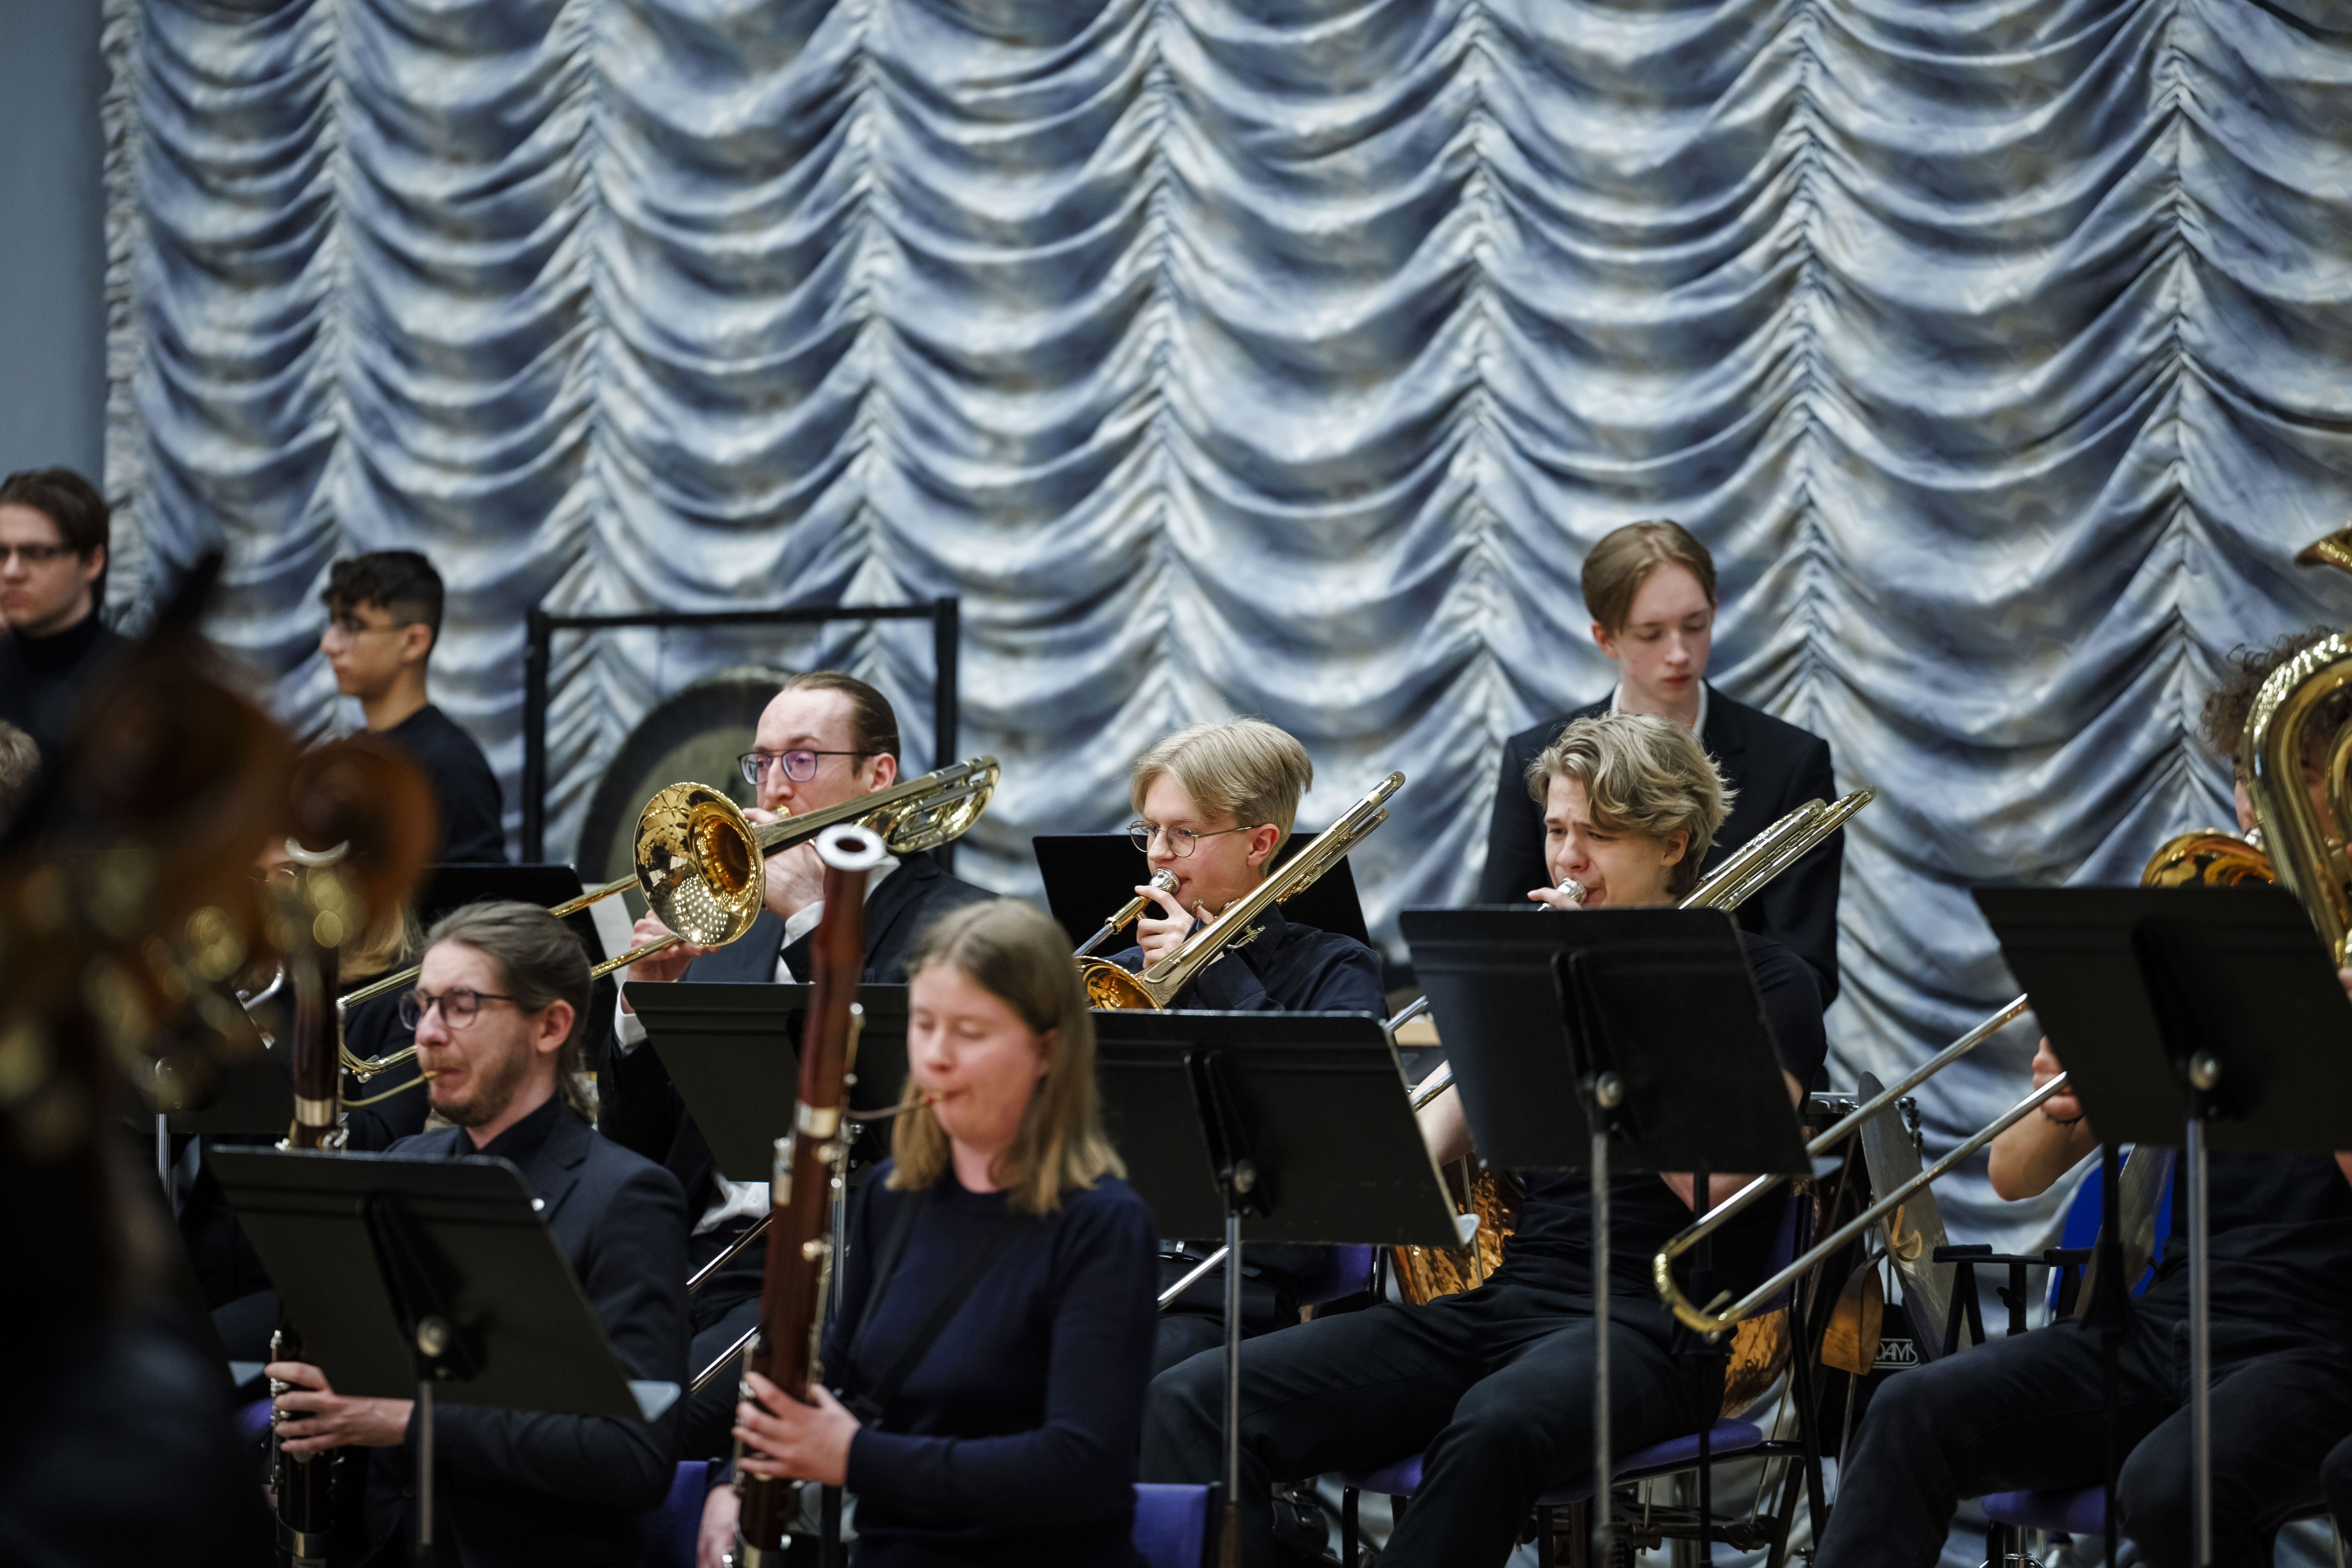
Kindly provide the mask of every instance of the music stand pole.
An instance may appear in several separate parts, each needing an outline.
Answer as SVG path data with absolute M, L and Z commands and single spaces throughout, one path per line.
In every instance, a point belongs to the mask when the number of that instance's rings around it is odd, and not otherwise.
M 2210 1393 L 2210 1275 L 2208 1247 L 2208 1156 L 2205 1131 L 2210 1092 L 2221 1078 L 2218 1059 L 2210 1052 L 2200 1052 L 2189 1064 L 2189 1092 L 2185 1140 L 2189 1205 L 2189 1342 L 2192 1446 L 2192 1562 L 2200 1568 L 2206 1568 L 2211 1559 Z
M 1239 1429 L 1241 1401 L 1242 1247 L 1239 1208 L 1229 1208 L 1225 1220 L 1224 1429 L 1223 1484 L 1224 1493 L 1220 1545 L 1220 1568 L 1237 1568 L 1239 1535 Z
M 1590 1165 L 1593 1272 L 1591 1289 L 1595 1340 L 1594 1411 L 1594 1521 L 1591 1532 L 1593 1560 L 1608 1563 L 1612 1528 L 1611 1342 L 1609 1310 L 1611 1255 L 1608 1154 L 1612 1128 L 1609 1112 L 1622 1098 L 1615 1073 L 1603 1073 L 1594 1081 Z
M 412 1559 L 416 1568 L 434 1568 L 435 1559 L 434 1530 L 434 1415 L 433 1385 L 430 1375 L 419 1375 L 416 1409 L 419 1431 L 419 1451 L 417 1489 L 418 1524 Z
M 2121 1279 L 2120 1195 L 2121 1164 L 2116 1142 L 2105 1141 L 2101 1151 L 2102 1227 L 2095 1261 L 2097 1293 L 2088 1308 L 2100 1323 L 2102 1373 L 2104 1506 L 2103 1512 L 2103 1564 L 2114 1564 L 2119 1551 L 2119 1523 L 2116 1496 L 2120 1459 L 2117 1438 L 2117 1365 L 2122 1331 L 2117 1316 L 2126 1310 L 2130 1283 Z

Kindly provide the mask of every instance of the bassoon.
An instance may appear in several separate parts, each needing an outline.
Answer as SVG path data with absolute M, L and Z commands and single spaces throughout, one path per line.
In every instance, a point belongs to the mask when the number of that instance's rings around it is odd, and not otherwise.
M 341 944 L 358 936 L 373 912 L 396 905 L 413 885 L 427 857 L 432 810 L 427 787 L 413 765 L 377 744 L 347 739 L 313 751 L 298 763 L 291 785 L 291 831 L 286 842 L 294 882 L 273 900 L 273 943 L 283 954 L 293 998 L 288 1061 L 296 1112 L 282 1148 L 308 1151 L 338 1150 L 344 1142 L 340 1098 L 341 1030 L 335 1002 Z M 336 1523 L 335 1492 L 345 1449 L 291 1454 L 278 1442 L 273 1415 L 269 1474 L 280 1568 L 327 1568 Z M 283 1316 L 269 1347 L 273 1362 L 308 1362 L 307 1347 L 291 1320 Z M 271 1380 L 272 1398 L 299 1385 Z
M 788 1396 L 810 1404 L 810 1385 L 822 1377 L 818 1351 L 832 1258 L 831 1206 L 848 1138 L 844 1123 L 845 1080 L 854 1047 L 854 1006 L 864 967 L 864 901 L 868 873 L 887 853 L 877 834 L 844 824 L 820 835 L 814 848 L 824 865 L 822 916 L 812 940 L 812 991 L 803 1028 L 797 1099 L 790 1134 L 775 1141 L 771 1192 L 772 1212 L 758 1330 L 745 1352 L 745 1367 L 768 1378 Z M 734 1556 L 736 1568 L 782 1568 L 801 1482 L 745 1475 L 739 1470 L 740 1511 Z M 753 1398 L 746 1376 L 742 1398 Z
M 337 1038 L 331 1000 L 337 968 L 337 950 L 306 942 L 287 959 L 292 985 L 294 1018 L 289 1039 L 289 1062 L 296 1116 L 282 1147 L 314 1151 L 335 1146 L 339 1127 Z M 273 1415 L 270 1477 L 281 1568 L 326 1568 L 334 1522 L 333 1479 L 341 1450 L 292 1453 L 277 1439 Z M 302 1339 L 290 1319 L 283 1316 L 269 1346 L 274 1362 L 300 1362 L 308 1359 Z M 272 1379 L 269 1387 L 273 1398 L 300 1385 Z

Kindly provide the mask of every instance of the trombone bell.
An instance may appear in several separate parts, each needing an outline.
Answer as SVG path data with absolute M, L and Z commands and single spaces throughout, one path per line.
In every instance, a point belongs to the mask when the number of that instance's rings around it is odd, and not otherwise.
M 685 940 L 701 946 L 722 946 L 743 934 L 756 919 L 763 903 L 764 859 L 750 822 L 724 794 L 701 784 L 680 783 L 656 793 L 641 814 L 633 850 L 637 879 L 656 916 Z
M 1136 1010 L 1160 1010 L 1166 1006 L 1166 998 L 1159 996 L 1139 977 L 1106 959 L 1087 959 L 1080 962 L 1081 979 L 1087 992 L 1088 1006 L 1093 1009 Z

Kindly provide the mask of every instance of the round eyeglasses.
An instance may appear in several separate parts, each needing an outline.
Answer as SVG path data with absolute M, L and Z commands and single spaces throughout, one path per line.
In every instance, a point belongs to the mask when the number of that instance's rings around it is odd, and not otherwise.
M 436 1006 L 440 1008 L 445 1024 L 454 1031 L 467 1028 L 478 1016 L 483 1002 L 515 1000 L 500 994 L 479 993 L 467 988 L 456 988 L 439 994 L 414 989 L 399 997 L 398 1013 L 403 1026 L 414 1031 Z
M 1138 849 L 1146 854 L 1150 853 L 1154 840 L 1165 835 L 1170 853 L 1177 858 L 1190 858 L 1202 839 L 1253 830 L 1249 826 L 1202 833 L 1181 826 L 1163 827 L 1138 820 L 1128 825 L 1128 836 Z
M 747 783 L 758 787 L 768 769 L 781 766 L 786 778 L 796 783 L 805 783 L 814 778 L 823 757 L 838 755 L 856 758 L 871 753 L 862 752 L 796 749 L 774 753 L 755 751 L 741 754 L 738 760 L 742 775 Z

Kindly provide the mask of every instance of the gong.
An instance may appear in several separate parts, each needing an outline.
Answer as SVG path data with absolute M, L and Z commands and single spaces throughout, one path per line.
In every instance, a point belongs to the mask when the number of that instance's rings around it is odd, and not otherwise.
M 788 672 L 758 667 L 735 667 L 691 683 L 654 705 L 623 742 L 599 782 L 583 821 L 577 857 L 583 878 L 592 886 L 633 873 L 633 848 L 639 815 L 654 795 L 669 784 L 692 781 L 721 791 L 740 806 L 756 805 L 756 790 L 741 776 L 738 758 L 751 748 L 758 717 L 790 676 Z M 646 912 L 642 894 L 634 889 L 625 896 L 632 921 Z

